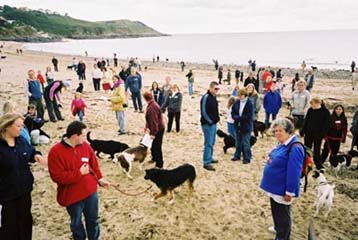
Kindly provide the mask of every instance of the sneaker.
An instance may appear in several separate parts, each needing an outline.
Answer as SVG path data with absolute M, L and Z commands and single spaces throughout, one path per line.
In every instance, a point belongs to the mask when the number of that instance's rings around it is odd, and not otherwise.
M 57 120 L 61 121 L 64 121 L 66 119 L 63 118 L 61 118 Z
M 250 164 L 250 161 L 243 161 L 243 164 Z
M 123 135 L 127 133 L 125 132 L 121 132 L 121 131 L 117 134 L 119 135 Z
M 139 113 L 144 113 L 144 111 L 142 110 L 140 110 Z
M 272 226 L 268 228 L 268 231 L 272 233 L 276 234 L 276 230 L 275 230 L 274 226 Z
M 214 159 L 210 162 L 213 164 L 219 163 L 219 161 L 218 160 L 214 160 Z
M 215 171 L 215 168 L 211 165 L 205 165 L 203 166 L 204 168 L 205 169 L 209 171 Z

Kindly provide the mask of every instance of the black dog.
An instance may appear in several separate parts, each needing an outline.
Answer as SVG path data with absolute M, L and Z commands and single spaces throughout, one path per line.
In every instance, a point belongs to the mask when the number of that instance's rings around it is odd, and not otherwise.
M 155 183 L 161 192 L 154 196 L 153 200 L 155 200 L 166 195 L 169 190 L 170 196 L 170 202 L 168 203 L 173 203 L 174 199 L 173 190 L 177 187 L 181 185 L 186 181 L 188 181 L 190 194 L 191 194 L 194 188 L 193 183 L 196 177 L 196 173 L 195 169 L 192 165 L 188 164 L 184 164 L 176 168 L 170 170 L 155 168 L 145 170 L 145 174 L 144 179 L 148 180 L 148 179 Z
M 80 82 L 78 88 L 77 86 L 76 92 L 82 93 L 84 88 L 83 84 L 84 83 Z
M 226 150 L 232 147 L 235 147 L 235 140 L 232 136 L 225 133 L 222 130 L 218 129 L 217 131 L 217 135 L 222 138 L 224 138 L 224 144 L 225 144 L 223 148 L 225 154 L 228 151 Z M 256 143 L 257 139 L 255 136 L 251 136 L 250 141 L 250 145 L 252 146 Z
M 129 146 L 128 145 L 124 143 L 118 142 L 111 140 L 105 141 L 107 140 L 92 140 L 90 137 L 90 132 L 88 132 L 87 135 L 87 139 L 93 149 L 96 153 L 96 155 L 98 158 L 102 158 L 98 155 L 102 152 L 106 154 L 109 154 L 111 159 L 113 160 L 115 154 L 123 151 L 129 148 Z
M 258 133 L 260 132 L 262 139 L 264 135 L 262 134 L 266 133 L 267 129 L 268 129 L 265 124 L 265 123 L 260 121 L 254 120 L 253 124 L 254 132 L 254 136 L 257 137 L 258 137 Z

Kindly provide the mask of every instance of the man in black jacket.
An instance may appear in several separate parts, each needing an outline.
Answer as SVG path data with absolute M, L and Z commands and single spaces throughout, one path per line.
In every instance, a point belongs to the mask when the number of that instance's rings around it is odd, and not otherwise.
M 218 108 L 218 103 L 216 98 L 217 92 L 220 90 L 218 82 L 212 81 L 210 85 L 209 89 L 206 94 L 202 96 L 200 104 L 201 116 L 201 120 L 200 118 L 203 133 L 204 137 L 204 146 L 203 157 L 204 169 L 211 171 L 215 171 L 215 168 L 210 164 L 219 162 L 217 160 L 213 160 L 212 156 L 213 154 L 213 148 L 215 143 L 216 131 L 216 125 L 220 120 Z

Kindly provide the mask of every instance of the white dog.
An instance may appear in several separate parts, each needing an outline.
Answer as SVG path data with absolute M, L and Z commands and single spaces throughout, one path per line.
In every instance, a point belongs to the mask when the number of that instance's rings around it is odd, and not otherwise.
M 324 175 L 324 174 L 316 170 L 313 175 L 313 176 L 317 181 L 318 185 L 317 190 L 317 198 L 315 203 L 316 209 L 314 216 L 318 216 L 319 210 L 323 207 L 327 208 L 327 213 L 326 211 L 325 216 L 326 218 L 331 210 L 333 203 L 334 193 L 333 189 L 335 188 L 335 185 L 328 184 Z

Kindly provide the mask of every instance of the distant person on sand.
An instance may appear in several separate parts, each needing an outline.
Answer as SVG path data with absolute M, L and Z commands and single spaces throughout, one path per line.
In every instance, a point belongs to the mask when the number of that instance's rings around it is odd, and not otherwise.
M 327 135 L 327 132 L 329 128 L 330 114 L 326 107 L 324 105 L 322 100 L 317 97 L 313 97 L 310 102 L 311 106 L 306 113 L 305 118 L 304 125 L 300 131 L 300 135 L 304 138 L 304 144 L 311 149 L 313 145 L 314 161 L 315 165 L 318 170 L 322 169 L 324 170 L 321 159 L 321 146 L 323 138 Z
M 300 179 L 302 170 L 304 155 L 304 150 L 302 146 L 294 143 L 300 141 L 294 134 L 294 127 L 291 121 L 285 118 L 281 118 L 273 121 L 271 128 L 278 143 L 271 151 L 268 155 L 267 161 L 263 171 L 263 175 L 261 180 L 260 187 L 270 198 L 271 210 L 274 226 L 269 228 L 269 231 L 274 232 L 276 235 L 275 239 L 289 240 L 291 233 L 291 205 L 293 201 L 293 198 L 298 198 L 300 193 Z
M 112 79 L 113 81 L 113 93 L 110 99 L 112 107 L 112 109 L 115 113 L 119 128 L 118 133 L 120 135 L 126 134 L 125 119 L 125 111 L 127 103 L 127 100 L 124 87 L 124 83 L 117 75 L 113 75 Z
M 44 97 L 49 117 L 51 122 L 57 122 L 57 120 L 63 121 L 64 119 L 61 113 L 59 107 L 60 109 L 62 103 L 61 94 L 62 88 L 66 88 L 69 87 L 69 83 L 67 81 L 66 84 L 62 81 L 56 80 L 50 84 L 45 87 L 44 93 Z
M 58 59 L 54 57 L 53 56 L 52 61 L 54 67 L 54 71 L 58 72 Z
M 86 64 L 81 60 L 80 60 L 77 66 L 77 70 L 78 78 L 81 82 L 81 80 L 86 80 L 86 76 L 85 74 L 86 68 Z
M 43 119 L 44 117 L 44 110 L 42 100 L 43 95 L 40 82 L 36 79 L 35 73 L 32 69 L 28 71 L 28 77 L 23 83 L 23 89 L 25 94 L 28 98 L 28 103 L 36 106 L 39 117 Z
M 113 62 L 114 60 L 114 67 L 117 67 L 118 65 L 118 60 L 117 55 L 118 54 L 114 53 Z
M 229 68 L 227 72 L 227 78 L 223 81 L 227 82 L 228 85 L 231 85 L 231 71 Z
M 217 59 L 215 60 L 216 59 L 213 60 L 215 69 L 217 71 L 219 67 L 219 64 Z
M 302 73 L 304 73 L 305 69 L 307 66 L 305 60 L 303 60 L 301 65 Z
M 193 91 L 194 78 L 194 74 L 192 69 L 190 69 L 188 73 L 187 72 L 186 76 L 188 80 L 188 88 L 189 96 L 193 97 L 194 89 Z
M 171 132 L 173 121 L 175 117 L 176 130 L 176 133 L 179 133 L 180 129 L 180 123 L 181 111 L 183 95 L 180 91 L 180 90 L 177 84 L 173 84 L 171 90 L 171 91 L 163 104 L 161 108 L 162 112 L 164 113 L 167 108 L 168 110 L 168 120 L 167 133 Z
M 232 117 L 235 121 L 234 125 L 235 125 L 236 136 L 235 143 L 235 151 L 232 161 L 237 161 L 241 160 L 241 155 L 243 155 L 243 164 L 250 164 L 252 155 L 250 142 L 251 134 L 253 130 L 253 125 L 254 109 L 251 100 L 249 100 L 247 91 L 243 88 L 238 91 L 238 98 L 234 104 L 232 110 Z
M 218 70 L 218 76 L 219 84 L 222 84 L 222 82 L 221 82 L 223 78 L 223 66 L 220 66 Z
M 47 85 L 52 83 L 53 82 L 55 78 L 54 73 L 52 70 L 50 66 L 47 66 L 45 75 L 46 77 Z
M 159 85 L 155 80 L 152 84 L 151 88 L 151 92 L 155 101 L 157 102 L 159 106 L 162 106 L 163 103 L 165 99 L 164 99 L 163 95 L 163 91 L 159 88 Z
M 78 116 L 79 120 L 80 121 L 82 122 L 85 115 L 85 108 L 87 108 L 87 106 L 85 102 L 82 97 L 82 94 L 78 92 L 77 91 L 74 95 L 74 99 L 72 100 L 71 107 L 71 112 L 74 117 L 77 116 Z
M 256 71 L 256 60 L 254 60 L 251 64 L 251 71 L 254 72 Z
M 240 79 L 240 75 L 241 73 L 239 69 L 236 69 L 235 72 L 235 76 L 236 86 L 240 85 L 239 84 Z
M 310 69 L 306 75 L 305 78 L 306 84 L 306 88 L 310 93 L 314 85 L 315 81 L 315 77 L 313 72 L 314 71 Z
M 128 92 L 128 88 L 130 91 L 132 100 L 135 111 L 136 112 L 137 112 L 139 108 L 139 113 L 143 113 L 142 99 L 141 96 L 142 82 L 142 78 L 140 74 L 138 72 L 137 74 L 137 69 L 135 67 L 131 67 L 130 71 L 131 73 L 127 78 L 126 82 L 125 83 L 125 91 Z
M 356 87 L 358 82 L 358 68 L 355 68 L 354 72 L 352 74 L 352 90 L 355 90 Z
M 180 62 L 181 68 L 181 70 L 184 71 L 186 65 L 185 65 L 184 61 L 182 61 Z
M 145 116 L 146 125 L 145 126 L 145 133 L 149 132 L 149 134 L 153 140 L 151 148 L 152 161 L 155 162 L 155 166 L 158 168 L 163 168 L 164 161 L 163 160 L 162 145 L 163 141 L 163 137 L 165 129 L 161 110 L 159 105 L 155 102 L 151 93 L 146 91 L 143 95 L 143 97 L 147 103 L 147 106 Z
M 166 76 L 165 79 L 165 81 L 162 87 L 163 99 L 163 101 L 167 98 L 171 90 L 171 78 L 170 76 Z
M 34 147 L 29 144 L 25 139 L 20 136 L 23 124 L 22 116 L 19 114 L 4 114 L 0 119 L 0 153 L 1 157 L 0 166 L 0 208 L 1 216 L 0 239 L 5 240 L 19 240 L 32 239 L 33 218 L 31 212 L 32 199 L 31 198 L 31 193 L 33 189 L 34 177 L 31 171 L 30 163 L 38 162 L 43 165 L 47 164 L 46 159 L 42 157 L 40 152 L 36 151 Z
M 98 68 L 97 64 L 94 64 L 93 67 L 94 69 L 92 71 L 92 77 L 94 89 L 96 91 L 100 91 L 100 83 L 103 76 L 103 74 L 100 68 Z
M 93 150 L 86 140 L 86 125 L 78 121 L 74 121 L 68 125 L 66 132 L 61 141 L 53 146 L 50 150 L 48 156 L 48 168 L 51 178 L 57 185 L 57 200 L 60 205 L 65 207 L 70 217 L 70 227 L 73 239 L 94 239 L 98 240 L 100 234 L 98 206 L 99 204 L 98 200 L 97 185 L 108 188 L 111 184 L 103 178 L 100 168 Z M 83 226 L 83 214 L 86 228 Z
M 289 102 L 290 106 L 290 111 L 293 117 L 298 119 L 297 120 L 297 127 L 300 128 L 303 126 L 305 114 L 310 105 L 310 93 L 305 89 L 306 83 L 304 80 L 299 80 L 296 84 L 296 88 L 297 89 L 292 92 L 292 96 Z
M 351 72 L 353 73 L 356 67 L 356 65 L 355 61 L 352 61 L 351 66 Z
M 269 91 L 265 93 L 263 101 L 263 106 L 265 110 L 265 122 L 266 128 L 269 128 L 269 123 L 270 115 L 272 115 L 272 120 L 275 120 L 278 113 L 282 105 L 282 102 L 281 97 L 279 91 L 276 90 L 276 84 L 274 81 L 270 87 Z
M 217 94 L 220 89 L 218 82 L 212 81 L 209 86 L 209 90 L 202 97 L 200 103 L 200 108 L 201 118 L 200 120 L 204 138 L 203 162 L 203 166 L 205 170 L 211 171 L 215 171 L 215 168 L 211 165 L 214 163 L 218 163 L 218 161 L 213 159 L 213 154 L 216 135 L 217 124 L 220 120 L 217 97 L 216 99 Z
M 299 73 L 295 73 L 295 77 L 291 80 L 291 91 L 293 92 L 295 91 L 297 82 L 300 81 Z M 306 83 L 305 84 L 306 86 Z
M 157 56 L 157 62 L 159 62 L 160 58 L 161 57 Z

